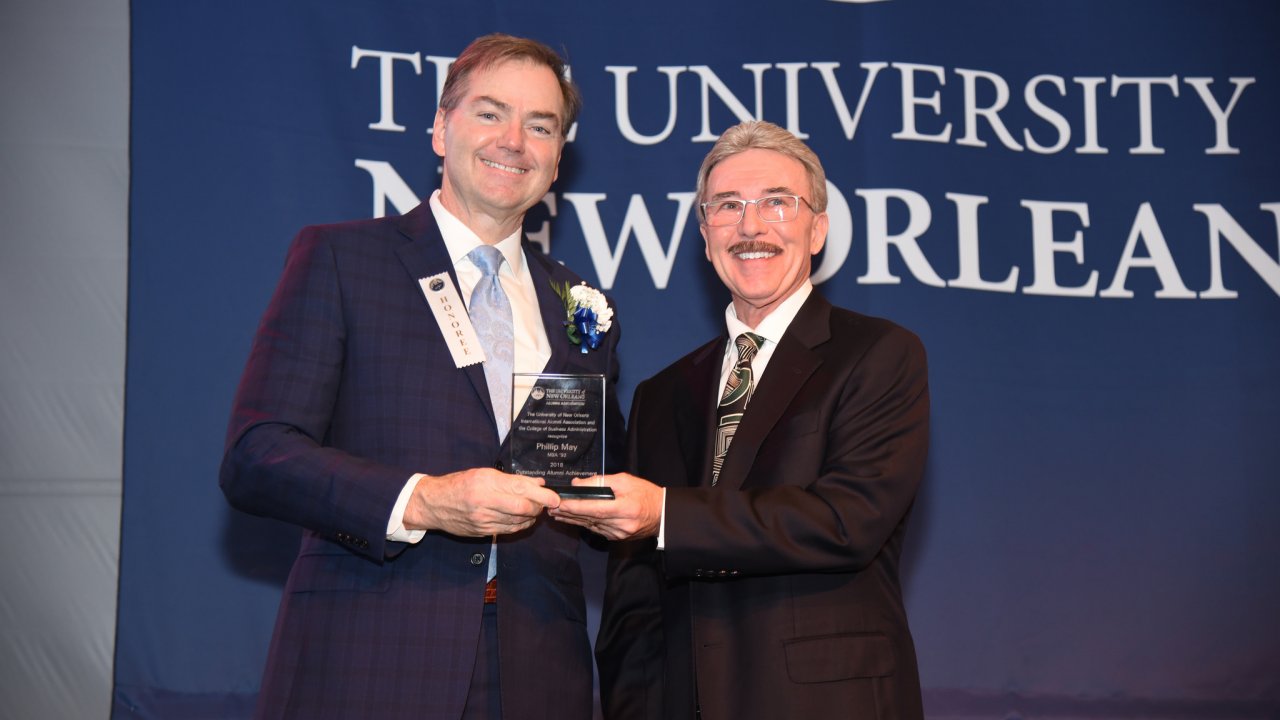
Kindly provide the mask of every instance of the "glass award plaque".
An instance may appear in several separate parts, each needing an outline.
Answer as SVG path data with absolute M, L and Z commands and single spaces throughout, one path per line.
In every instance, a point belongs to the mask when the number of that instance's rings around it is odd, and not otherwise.
M 513 401 L 528 393 L 523 407 L 512 423 L 509 436 L 511 473 L 544 478 L 546 486 L 566 498 L 614 498 L 612 490 L 607 487 L 573 487 L 572 482 L 575 478 L 603 475 L 605 466 L 605 376 L 600 374 L 515 373 L 513 377 Z

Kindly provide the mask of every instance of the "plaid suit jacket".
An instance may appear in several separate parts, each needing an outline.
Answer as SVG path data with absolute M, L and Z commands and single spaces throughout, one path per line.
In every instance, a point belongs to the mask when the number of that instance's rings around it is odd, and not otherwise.
M 432 531 L 417 545 L 386 541 L 386 524 L 398 494 L 412 473 L 441 474 L 503 462 L 482 367 L 456 368 L 417 280 L 453 269 L 429 205 L 425 202 L 404 216 L 304 228 L 292 243 L 281 281 L 258 330 L 234 405 L 220 477 L 221 486 L 233 507 L 301 526 L 305 532 L 281 602 L 259 700 L 258 717 L 458 719 L 466 699 L 479 636 L 490 538 L 460 538 Z M 502 590 L 498 613 L 503 704 L 508 718 L 590 718 L 592 674 L 576 529 L 544 518 L 523 533 L 498 539 Z M 623 421 L 613 389 L 618 376 L 616 323 L 600 349 L 585 355 L 568 342 L 563 326 L 564 310 L 549 283 L 579 282 L 579 277 L 526 244 L 526 255 L 553 352 L 545 371 L 607 374 L 608 456 L 621 460 Z

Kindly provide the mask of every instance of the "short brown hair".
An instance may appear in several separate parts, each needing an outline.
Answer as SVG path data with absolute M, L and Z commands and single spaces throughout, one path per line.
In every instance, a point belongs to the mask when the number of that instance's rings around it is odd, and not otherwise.
M 566 74 L 566 64 L 560 55 L 541 42 L 500 33 L 493 33 L 476 39 L 464 49 L 449 69 L 440 99 L 440 108 L 447 111 L 454 109 L 461 101 L 467 90 L 467 80 L 475 70 L 484 70 L 506 61 L 521 60 L 544 66 L 551 70 L 558 80 L 563 99 L 563 106 L 561 135 L 565 135 L 577 117 L 582 105 L 580 92 Z
M 807 199 L 814 213 L 824 212 L 827 204 L 826 175 L 819 158 L 807 145 L 788 131 L 775 124 L 765 121 L 747 121 L 731 127 L 722 134 L 704 159 L 698 174 L 696 189 L 697 202 L 703 202 L 708 178 L 715 166 L 727 158 L 750 149 L 761 149 L 774 151 L 797 160 L 805 169 L 810 181 L 810 195 Z

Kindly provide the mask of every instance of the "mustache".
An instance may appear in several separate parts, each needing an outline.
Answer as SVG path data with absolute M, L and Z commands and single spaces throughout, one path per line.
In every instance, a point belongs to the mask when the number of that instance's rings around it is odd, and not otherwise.
M 781 254 L 781 248 L 774 244 L 759 240 L 746 240 L 731 245 L 727 248 L 727 252 L 731 254 L 763 252 Z

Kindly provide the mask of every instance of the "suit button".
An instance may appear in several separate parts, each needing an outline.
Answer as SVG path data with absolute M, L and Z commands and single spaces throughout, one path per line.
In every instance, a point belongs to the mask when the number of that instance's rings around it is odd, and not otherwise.
M 485 554 L 477 552 L 471 555 L 470 559 L 470 563 L 474 566 L 478 566 L 482 565 L 485 561 Z
M 494 462 L 494 467 L 495 469 L 501 472 L 505 472 L 506 470 L 504 463 L 500 460 Z

